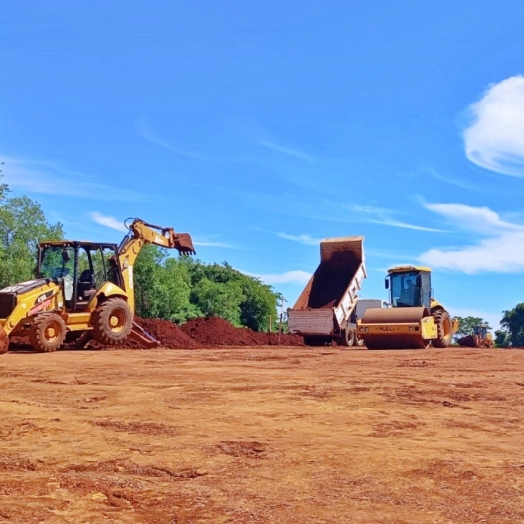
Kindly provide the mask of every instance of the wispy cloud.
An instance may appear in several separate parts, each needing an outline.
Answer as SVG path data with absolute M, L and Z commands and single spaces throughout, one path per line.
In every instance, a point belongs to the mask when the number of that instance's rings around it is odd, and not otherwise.
M 261 146 L 279 153 L 305 161 L 309 163 L 313 163 L 317 160 L 312 156 L 299 150 L 290 148 L 282 145 L 277 144 L 271 141 L 265 140 L 257 140 L 256 142 Z
M 90 213 L 90 215 L 93 221 L 99 224 L 114 230 L 119 231 L 126 233 L 129 232 L 124 223 L 111 216 L 107 216 L 95 211 Z
M 230 249 L 238 249 L 237 247 L 231 244 L 215 241 L 204 241 L 194 240 L 193 243 L 196 247 L 214 247 Z
M 472 274 L 485 271 L 498 272 L 512 272 L 524 270 L 524 225 L 510 223 L 501 219 L 499 214 L 486 207 L 475 207 L 459 204 L 428 204 L 427 208 L 438 214 L 445 217 L 458 228 L 475 233 L 480 237 L 478 241 L 465 246 L 445 248 L 433 248 L 420 255 L 419 261 L 432 266 Z
M 396 212 L 395 211 L 380 207 L 359 205 L 349 205 L 345 208 L 358 216 L 361 221 L 394 227 L 429 232 L 443 232 L 443 230 L 409 223 L 395 219 L 393 216 Z
M 93 176 L 63 167 L 59 164 L 43 161 L 4 156 L 0 155 L 0 161 L 5 163 L 3 170 L 4 180 L 12 189 L 34 194 L 64 195 L 96 200 L 122 200 L 143 201 L 149 199 L 146 195 L 126 189 L 114 187 L 92 181 Z
M 270 285 L 279 284 L 283 284 L 296 283 L 304 285 L 308 282 L 312 274 L 301 270 L 293 270 L 278 274 L 256 274 L 245 272 L 243 272 L 252 276 L 258 278 L 263 282 Z
M 145 139 L 150 142 L 166 149 L 178 155 L 203 160 L 207 158 L 203 155 L 197 153 L 189 151 L 176 147 L 164 140 L 160 138 L 147 127 L 144 119 L 139 119 L 136 124 L 136 128 L 139 134 Z
M 463 134 L 466 154 L 469 160 L 479 166 L 498 173 L 515 176 L 524 176 L 524 77 L 520 75 L 508 78 L 497 84 L 490 86 L 479 101 L 473 104 L 468 108 L 472 121 Z
M 277 235 L 281 238 L 306 245 L 317 246 L 321 243 L 321 239 L 313 237 L 307 234 L 296 235 L 288 234 L 284 232 L 279 232 Z

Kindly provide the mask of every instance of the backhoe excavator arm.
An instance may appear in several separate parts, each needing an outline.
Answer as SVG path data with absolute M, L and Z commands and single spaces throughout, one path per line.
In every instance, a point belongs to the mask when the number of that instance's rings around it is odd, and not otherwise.
M 171 228 L 166 228 L 147 223 L 140 219 L 135 218 L 128 227 L 129 233 L 125 236 L 120 245 L 118 251 L 117 260 L 124 282 L 125 288 L 128 294 L 128 302 L 133 312 L 135 304 L 134 297 L 133 272 L 134 263 L 144 244 L 148 243 L 162 247 L 177 249 L 181 255 L 188 255 L 196 253 L 190 235 L 186 233 L 177 233 Z

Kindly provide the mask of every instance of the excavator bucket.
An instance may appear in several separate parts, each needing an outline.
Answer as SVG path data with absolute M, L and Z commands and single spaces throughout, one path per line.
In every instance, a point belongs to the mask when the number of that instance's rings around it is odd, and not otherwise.
M 0 326 L 0 354 L 4 354 L 8 351 L 9 343 L 9 338 L 2 326 Z
M 369 349 L 415 349 L 426 348 L 431 341 L 423 338 L 424 330 L 424 320 L 432 321 L 427 309 L 422 307 L 413 307 L 411 308 L 373 308 L 367 309 L 359 326 L 358 335 L 363 339 L 365 346 Z
M 190 235 L 186 233 L 176 233 L 174 236 L 174 246 L 181 254 L 185 255 L 196 254 L 196 251 L 193 245 L 192 239 Z
M 140 326 L 134 321 L 132 328 L 129 338 L 134 340 L 140 344 L 145 348 L 150 349 L 155 348 L 160 346 L 160 342 L 148 333 Z

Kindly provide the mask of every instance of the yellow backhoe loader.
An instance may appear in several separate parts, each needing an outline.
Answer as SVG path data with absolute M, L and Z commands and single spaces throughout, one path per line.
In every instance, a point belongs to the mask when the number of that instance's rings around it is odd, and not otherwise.
M 435 348 L 445 348 L 449 346 L 453 335 L 458 330 L 458 319 L 452 319 L 443 306 L 432 297 L 431 276 L 431 269 L 427 267 L 411 266 L 400 266 L 389 269 L 385 283 L 390 295 L 390 308 L 370 308 L 365 311 L 363 318 L 358 320 L 357 329 L 359 335 L 368 349 L 391 349 L 426 348 L 432 343 Z
M 35 279 L 0 289 L 0 353 L 7 352 L 10 336 L 28 337 L 33 348 L 40 352 L 56 351 L 65 341 L 94 339 L 105 345 L 116 345 L 124 341 L 130 335 L 147 347 L 153 347 L 158 344 L 133 321 L 135 306 L 133 275 L 134 263 L 144 244 L 149 243 L 163 247 L 176 249 L 182 254 L 195 254 L 191 236 L 185 233 L 175 233 L 173 229 L 152 225 L 137 218 L 127 225 L 129 232 L 119 245 L 115 244 L 80 241 L 48 241 L 39 244 Z
M 487 324 L 481 324 L 473 327 L 471 334 L 464 337 L 458 339 L 457 343 L 462 347 L 492 348 L 494 345 L 492 334 L 488 331 L 489 327 Z

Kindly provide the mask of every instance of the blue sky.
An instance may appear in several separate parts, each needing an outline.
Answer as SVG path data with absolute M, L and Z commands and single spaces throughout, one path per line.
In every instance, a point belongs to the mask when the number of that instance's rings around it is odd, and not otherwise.
M 497 324 L 502 311 L 524 301 L 524 3 L 517 0 L 435 1 L 272 1 L 93 1 L 5 1 L 0 32 L 0 157 L 4 162 L 3 176 L 15 194 L 25 194 L 41 203 L 50 221 L 62 221 L 69 237 L 119 242 L 123 219 L 133 215 L 192 235 L 201 261 L 226 262 L 273 285 L 292 305 L 319 260 L 319 240 L 324 237 L 364 235 L 368 275 L 361 294 L 367 298 L 386 298 L 382 280 L 388 267 L 401 263 L 423 263 L 432 266 L 435 295 L 454 315 L 479 315 Z

